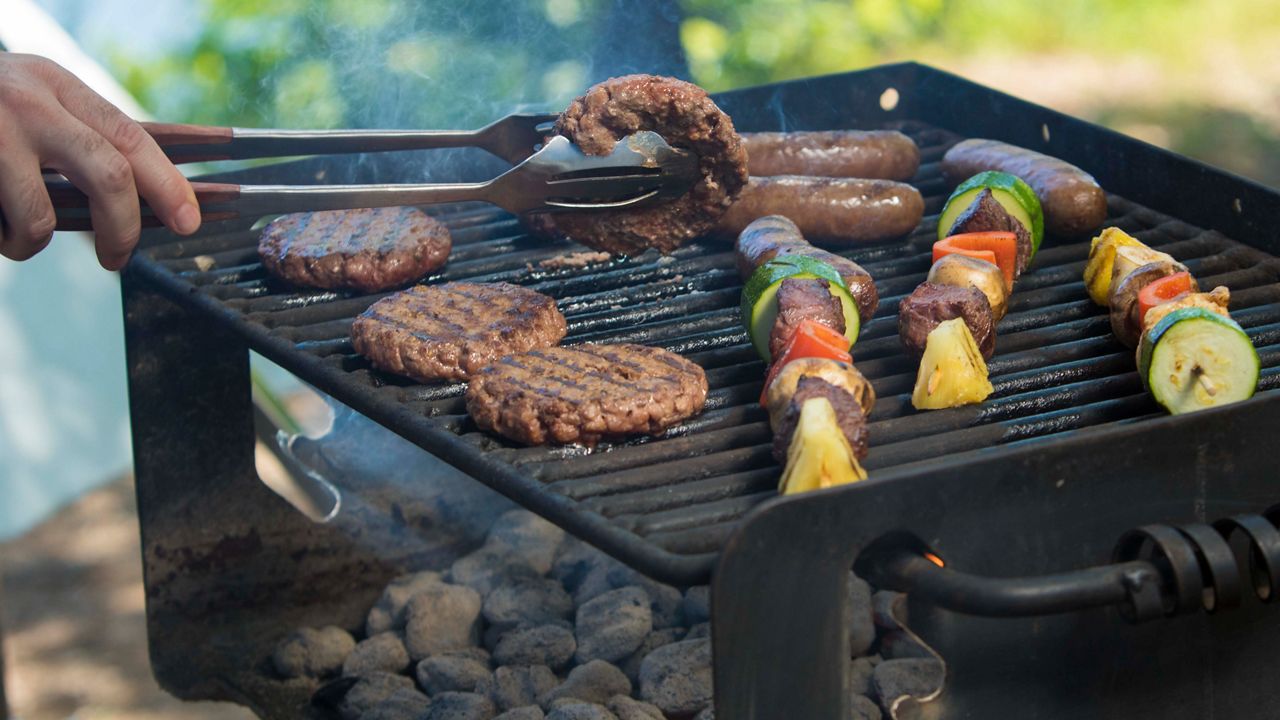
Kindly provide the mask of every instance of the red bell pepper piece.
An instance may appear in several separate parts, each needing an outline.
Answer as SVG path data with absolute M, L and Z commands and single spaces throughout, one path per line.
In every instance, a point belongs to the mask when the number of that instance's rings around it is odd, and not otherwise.
M 778 359 L 771 366 L 759 401 L 762 406 L 766 405 L 767 390 L 783 367 L 792 360 L 808 357 L 815 357 L 832 359 L 851 364 L 853 359 L 848 351 L 850 344 L 849 339 L 839 332 L 813 319 L 806 319 L 801 322 L 788 340 Z
M 960 254 L 993 263 L 999 267 L 1006 280 L 1006 286 L 1011 288 L 1014 280 L 1017 266 L 1017 238 L 1014 233 L 1003 231 L 964 233 L 950 236 L 933 244 L 933 263 L 949 254 Z
M 1139 325 L 1143 324 L 1148 311 L 1156 306 L 1172 300 L 1183 294 L 1191 291 L 1191 275 L 1187 272 L 1178 272 L 1147 284 L 1139 293 L 1138 300 Z

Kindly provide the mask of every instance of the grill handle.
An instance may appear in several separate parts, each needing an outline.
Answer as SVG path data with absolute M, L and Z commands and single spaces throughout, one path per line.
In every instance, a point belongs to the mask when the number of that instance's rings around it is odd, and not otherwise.
M 1255 595 L 1264 603 L 1280 597 L 1280 504 L 1261 515 L 1238 515 L 1207 525 L 1199 522 L 1180 526 L 1148 525 L 1126 532 L 1116 545 L 1111 564 L 1049 575 L 1015 578 L 986 578 L 947 567 L 926 556 L 917 543 L 887 541 L 871 545 L 859 559 L 854 569 L 875 586 L 908 593 L 916 598 L 956 612 L 987 617 L 1025 617 L 1116 606 L 1122 616 L 1133 623 L 1201 611 L 1214 612 L 1238 607 L 1242 599 L 1243 577 L 1251 578 Z M 1242 561 L 1229 543 L 1236 537 L 1242 538 L 1247 575 L 1241 572 Z

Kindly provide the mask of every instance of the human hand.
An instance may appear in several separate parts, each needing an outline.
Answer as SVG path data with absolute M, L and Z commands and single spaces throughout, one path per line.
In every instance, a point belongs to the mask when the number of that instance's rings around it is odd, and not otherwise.
M 117 270 L 124 266 L 137 242 L 141 227 L 139 194 L 168 228 L 180 234 L 191 234 L 201 226 L 200 210 L 191 186 L 144 129 L 58 64 L 37 56 L 0 52 L 0 214 L 0 255 L 19 261 L 32 257 L 48 244 L 56 225 L 55 213 L 41 174 L 42 169 L 58 171 L 88 196 L 98 260 L 105 269 Z

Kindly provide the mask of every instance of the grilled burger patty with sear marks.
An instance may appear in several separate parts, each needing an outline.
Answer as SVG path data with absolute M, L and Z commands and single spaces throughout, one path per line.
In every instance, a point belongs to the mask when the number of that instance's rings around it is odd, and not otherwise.
M 451 249 L 451 236 L 445 225 L 412 206 L 288 214 L 273 220 L 265 228 L 259 242 L 259 255 L 267 271 L 294 284 L 329 289 L 353 289 L 365 292 L 375 292 L 404 286 L 421 278 L 444 265 Z
M 587 344 L 573 347 L 557 347 L 510 355 L 472 375 L 466 395 L 467 410 L 480 428 L 526 444 L 558 443 L 594 445 L 597 441 L 639 433 L 656 434 L 702 411 L 709 385 L 702 367 L 668 350 L 632 344 L 602 345 Z
M 354 348 L 377 368 L 424 382 L 447 380 L 465 380 L 485 366 L 506 355 L 556 345 L 567 333 L 566 322 L 552 298 L 523 287 L 500 282 L 485 284 L 455 282 L 431 286 L 417 286 L 382 299 L 372 305 L 354 321 L 351 332 Z
M 728 115 L 719 109 L 703 89 L 679 79 L 649 75 L 629 75 L 600 82 L 570 104 L 556 122 L 555 133 L 568 137 L 588 155 L 608 155 L 620 139 L 640 131 L 656 131 L 673 147 L 686 149 L 698 156 L 700 177 L 691 189 L 679 198 L 642 208 L 602 212 L 564 212 L 530 215 L 525 219 L 531 230 L 540 234 L 565 237 L 599 250 L 628 255 L 639 254 L 652 247 L 668 254 L 685 241 L 708 232 L 747 182 L 747 158 L 745 148 Z

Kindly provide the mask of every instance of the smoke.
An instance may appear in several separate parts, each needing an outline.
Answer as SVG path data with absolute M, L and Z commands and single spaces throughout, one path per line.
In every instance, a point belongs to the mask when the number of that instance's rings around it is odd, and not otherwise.
M 591 84 L 611 76 L 634 72 L 688 75 L 678 39 L 679 14 L 674 3 L 660 0 L 455 0 L 451 2 L 315 3 L 302 21 L 305 31 L 281 38 L 287 59 L 262 81 L 271 88 L 272 114 L 289 126 L 412 127 L 455 128 L 478 127 L 512 111 L 556 111 Z

